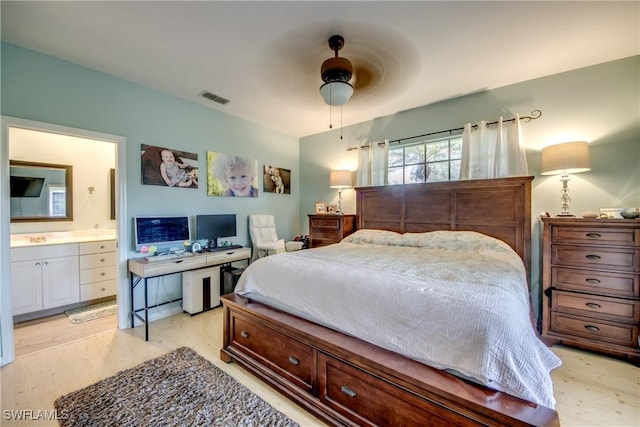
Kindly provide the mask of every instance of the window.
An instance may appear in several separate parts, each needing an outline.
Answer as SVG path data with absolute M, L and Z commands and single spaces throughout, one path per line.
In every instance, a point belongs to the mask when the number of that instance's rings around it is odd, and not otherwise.
M 462 141 L 462 136 L 458 135 L 424 141 L 417 143 L 398 146 L 389 149 L 388 181 L 390 185 L 412 183 L 448 181 L 459 179 Z
M 66 188 L 63 186 L 56 186 L 52 185 L 48 187 L 48 206 L 49 216 L 59 217 L 60 216 L 66 216 Z

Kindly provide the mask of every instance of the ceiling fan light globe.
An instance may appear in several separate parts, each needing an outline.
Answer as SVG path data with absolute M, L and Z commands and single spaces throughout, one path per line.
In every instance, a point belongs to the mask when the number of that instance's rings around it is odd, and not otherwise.
M 320 88 L 320 93 L 327 105 L 334 106 L 341 106 L 347 103 L 353 94 L 353 87 L 349 83 L 340 81 L 324 83 Z

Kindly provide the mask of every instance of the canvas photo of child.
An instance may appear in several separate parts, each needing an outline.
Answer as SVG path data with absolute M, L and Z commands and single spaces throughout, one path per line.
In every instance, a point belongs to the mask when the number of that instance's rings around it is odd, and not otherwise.
M 239 156 L 226 154 L 215 152 L 207 152 L 207 194 L 214 196 L 239 197 L 258 197 L 259 191 L 257 184 L 258 164 L 257 160 L 252 160 Z
M 291 170 L 269 165 L 263 165 L 263 191 L 278 194 L 290 194 L 290 190 Z
M 141 149 L 142 184 L 186 188 L 198 188 L 198 155 L 196 154 L 168 148 L 150 145 L 142 144 Z

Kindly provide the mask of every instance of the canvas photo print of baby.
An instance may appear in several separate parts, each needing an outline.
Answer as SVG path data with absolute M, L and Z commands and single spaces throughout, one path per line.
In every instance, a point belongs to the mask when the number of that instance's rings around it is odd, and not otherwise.
M 291 170 L 279 167 L 268 165 L 263 165 L 263 191 L 265 192 L 280 194 L 290 194 Z
M 142 184 L 183 188 L 198 188 L 198 155 L 194 153 L 190 153 L 179 150 L 151 145 L 142 144 L 141 149 Z

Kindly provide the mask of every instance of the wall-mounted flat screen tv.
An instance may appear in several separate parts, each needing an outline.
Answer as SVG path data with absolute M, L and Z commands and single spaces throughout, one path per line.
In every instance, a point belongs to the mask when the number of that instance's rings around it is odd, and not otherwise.
M 44 182 L 44 178 L 40 177 L 12 176 L 10 178 L 10 197 L 40 197 Z
M 191 239 L 191 232 L 188 216 L 156 216 L 152 217 L 135 217 L 134 221 L 135 251 L 140 251 L 142 247 L 156 246 L 159 252 L 166 252 L 170 250 L 182 249 L 184 242 Z

